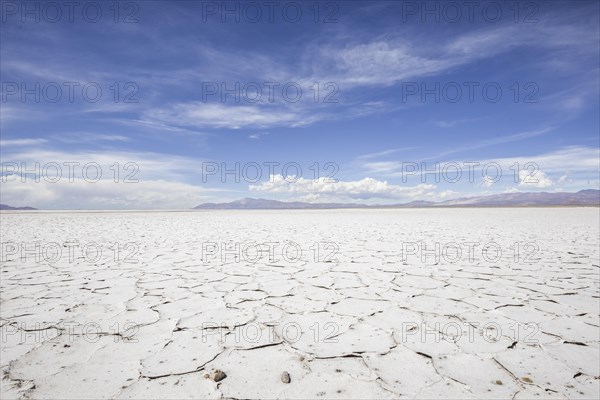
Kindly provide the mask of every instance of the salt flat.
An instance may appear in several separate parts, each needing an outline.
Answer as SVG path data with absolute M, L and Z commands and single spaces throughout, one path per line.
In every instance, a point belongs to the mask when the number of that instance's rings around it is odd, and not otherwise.
M 400 398 L 587 398 L 600 398 L 600 268 L 599 257 L 600 217 L 598 208 L 470 209 L 158 212 L 2 212 L 1 325 L 1 398 Z M 227 376 L 216 383 L 212 378 L 218 369 Z

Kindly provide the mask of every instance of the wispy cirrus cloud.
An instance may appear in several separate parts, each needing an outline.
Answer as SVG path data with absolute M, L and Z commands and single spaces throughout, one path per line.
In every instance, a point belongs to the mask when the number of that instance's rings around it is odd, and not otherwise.
M 110 134 L 105 134 L 86 132 L 77 132 L 75 133 L 64 133 L 57 135 L 53 136 L 56 140 L 67 143 L 84 143 L 107 142 L 127 142 L 132 141 L 130 137 L 122 135 Z
M 0 139 L 0 146 L 4 147 L 13 146 L 27 146 L 38 145 L 42 144 L 47 143 L 47 140 L 42 138 L 22 138 L 20 139 Z
M 395 152 L 389 150 L 378 153 L 363 155 L 356 158 L 360 166 L 371 172 L 392 176 L 398 176 L 399 171 L 401 171 L 404 162 L 417 162 L 417 163 L 429 161 L 437 162 L 448 161 L 453 161 L 448 156 L 459 153 L 464 153 L 472 150 L 476 150 L 501 144 L 515 142 L 543 135 L 553 130 L 552 126 L 541 129 L 526 131 L 498 137 L 491 139 L 478 141 L 470 144 L 464 144 L 459 147 L 443 151 L 435 155 L 428 155 L 419 157 L 419 159 L 406 159 L 402 161 L 385 159 L 376 159 L 382 157 L 386 157 Z
M 202 159 L 186 157 L 163 153 L 138 151 L 104 150 L 95 149 L 87 150 L 69 151 L 43 147 L 37 147 L 26 149 L 19 147 L 12 151 L 3 152 L 3 165 L 5 166 L 10 163 L 24 164 L 32 170 L 38 163 L 42 171 L 44 165 L 56 163 L 62 166 L 66 163 L 80 163 L 74 174 L 81 176 L 81 166 L 91 163 L 95 163 L 101 167 L 103 172 L 102 179 L 113 180 L 115 171 L 109 168 L 117 163 L 121 168 L 128 163 L 132 163 L 138 171 L 135 178 L 142 179 L 147 179 L 183 181 L 196 177 L 189 172 L 201 171 Z M 62 172 L 66 178 L 69 172 L 66 167 Z
M 363 37 L 344 43 L 333 39 L 318 46 L 318 56 L 303 60 L 299 65 L 280 64 L 263 54 L 255 55 L 262 61 L 245 63 L 243 68 L 230 71 L 227 79 L 232 87 L 234 81 L 251 82 L 295 82 L 306 88 L 317 82 L 333 82 L 343 90 L 345 98 L 339 107 L 329 107 L 305 101 L 295 105 L 279 100 L 277 105 L 261 102 L 255 104 L 203 103 L 198 101 L 180 102 L 145 111 L 146 118 L 169 124 L 178 123 L 201 128 L 266 128 L 280 126 L 301 127 L 310 125 L 320 121 L 347 118 L 352 109 L 358 117 L 398 109 L 384 101 L 365 98 L 361 89 L 393 86 L 408 80 L 415 80 L 444 74 L 464 66 L 522 47 L 531 46 L 557 48 L 575 46 L 579 49 L 586 48 L 581 42 L 584 29 L 571 29 L 567 35 L 561 35 L 559 30 L 549 30 L 540 23 L 533 26 L 514 25 L 484 28 L 424 46 L 418 39 L 408 39 L 398 34 L 387 34 L 376 37 Z M 209 59 L 230 65 L 236 64 L 226 52 L 203 46 L 202 52 L 210 55 Z M 197 73 L 189 72 L 178 83 L 199 86 Z M 453 126 L 462 120 L 451 122 L 439 121 L 441 127 Z M 214 69 L 207 64 L 208 71 Z
M 154 179 L 142 180 L 132 183 L 115 183 L 109 179 L 105 179 L 92 183 L 81 178 L 75 179 L 71 182 L 65 179 L 55 182 L 48 182 L 43 179 L 39 182 L 35 182 L 31 177 L 23 182 L 19 176 L 12 175 L 3 179 L 0 203 L 5 204 L 30 205 L 37 208 L 54 209 L 189 209 L 212 197 L 211 191 L 202 187 L 183 182 Z
M 271 106 L 247 105 L 230 105 L 223 103 L 216 103 L 191 102 L 189 103 L 178 103 L 169 107 L 149 110 L 144 117 L 150 120 L 157 120 L 165 124 L 203 128 L 227 128 L 231 129 L 252 128 L 265 128 L 281 126 L 299 127 L 308 125 L 319 119 L 319 115 L 310 115 L 303 110 L 290 107 L 275 105 Z
M 19 147 L 15 152 L 3 153 L 1 180 L 0 203 L 7 204 L 28 205 L 40 208 L 95 209 L 127 208 L 132 209 L 163 209 L 190 208 L 227 190 L 202 187 L 194 183 L 195 172 L 201 170 L 202 160 L 173 155 L 145 152 L 107 151 L 66 151 L 38 148 L 25 150 Z M 85 167 L 92 164 L 92 168 Z
M 445 182 L 439 176 L 444 176 L 443 167 L 454 164 L 450 169 L 449 175 L 453 174 L 457 165 L 461 169 L 462 175 L 460 182 L 479 185 L 486 188 L 497 187 L 517 187 L 522 190 L 530 189 L 549 188 L 587 186 L 597 187 L 600 174 L 600 149 L 586 146 L 566 146 L 566 147 L 545 153 L 510 157 L 502 157 L 482 159 L 448 159 L 428 160 L 381 161 L 371 160 L 362 164 L 367 172 L 376 176 L 400 179 L 405 182 L 421 181 L 426 174 L 426 182 Z M 483 171 L 488 166 L 492 166 L 491 170 Z

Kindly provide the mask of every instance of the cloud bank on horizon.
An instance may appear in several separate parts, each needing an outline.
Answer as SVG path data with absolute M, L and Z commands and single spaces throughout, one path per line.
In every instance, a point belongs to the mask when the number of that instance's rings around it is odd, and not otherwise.
M 559 2 L 444 2 L 384 1 L 262 2 L 178 1 L 82 2 L 70 9 L 60 2 L 1 2 L 0 57 L 1 80 L 0 121 L 1 203 L 42 208 L 189 208 L 204 202 L 223 202 L 245 197 L 266 197 L 279 200 L 381 204 L 418 200 L 436 201 L 475 195 L 522 191 L 575 191 L 600 187 L 600 131 L 599 2 L 579 1 Z

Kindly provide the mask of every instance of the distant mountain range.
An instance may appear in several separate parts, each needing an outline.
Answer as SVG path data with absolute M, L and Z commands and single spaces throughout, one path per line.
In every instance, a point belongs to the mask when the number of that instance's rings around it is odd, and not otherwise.
M 417 201 L 402 204 L 384 205 L 370 205 L 350 203 L 319 203 L 297 202 L 286 202 L 275 200 L 246 198 L 226 203 L 205 203 L 193 208 L 206 210 L 219 209 L 332 209 L 355 208 L 411 208 L 460 207 L 516 207 L 539 206 L 600 206 L 600 190 L 588 189 L 573 193 L 563 192 L 552 193 L 544 192 L 506 193 L 483 196 L 466 197 L 439 202 Z
M 318 203 L 296 202 L 286 202 L 275 200 L 261 199 L 245 198 L 227 203 L 205 203 L 193 208 L 196 209 L 305 209 L 309 208 L 314 209 L 350 208 L 366 208 L 370 206 L 362 204 L 344 203 Z
M 465 197 L 440 202 L 420 201 L 415 201 L 407 203 L 387 205 L 369 205 L 357 203 L 319 203 L 297 202 L 287 202 L 275 200 L 246 198 L 226 203 L 204 203 L 193 208 L 202 210 L 231 209 L 323 209 L 376 208 L 382 209 L 395 208 L 424 208 L 457 207 L 491 207 L 578 206 L 593 206 L 600 207 L 600 190 L 587 189 L 576 192 L 558 192 L 554 193 L 542 192 L 524 192 L 496 194 L 483 196 Z M 0 203 L 0 210 L 38 210 L 32 207 L 15 207 Z
M 0 210 L 37 210 L 36 208 L 30 207 L 13 207 L 8 205 L 2 204 L 0 204 Z

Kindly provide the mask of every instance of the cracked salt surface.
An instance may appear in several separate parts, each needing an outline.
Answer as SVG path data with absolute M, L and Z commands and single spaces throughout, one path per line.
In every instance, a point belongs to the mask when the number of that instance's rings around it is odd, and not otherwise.
M 106 213 L 2 212 L 2 249 L 0 327 L 1 398 L 124 398 L 128 399 L 313 398 L 367 399 L 384 398 L 461 399 L 600 398 L 600 315 L 599 208 L 501 209 L 269 211 Z M 100 244 L 106 254 L 97 260 L 77 253 L 39 259 L 30 253 L 34 243 L 57 243 L 64 249 L 73 241 Z M 405 243 L 426 243 L 428 252 L 438 244 L 479 242 L 474 258 L 436 257 L 416 252 Z M 277 257 L 233 258 L 237 244 L 279 242 Z M 338 251 L 330 257 L 315 257 L 313 245 L 317 243 L 337 243 Z M 301 247 L 304 255 L 296 259 L 282 257 L 281 246 L 288 241 Z M 535 243 L 535 254 L 525 252 L 532 263 L 515 257 L 515 243 Z M 492 260 L 482 257 L 481 246 L 494 242 L 503 252 Z M 205 243 L 233 245 L 213 255 Z M 227 377 L 215 383 L 209 375 L 220 369 Z M 9 244 L 26 245 L 24 255 Z M 284 371 L 289 373 L 289 382 L 282 381 Z M 113 253 L 116 242 L 121 253 Z

